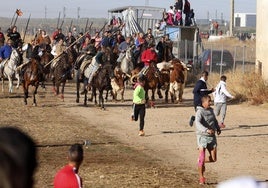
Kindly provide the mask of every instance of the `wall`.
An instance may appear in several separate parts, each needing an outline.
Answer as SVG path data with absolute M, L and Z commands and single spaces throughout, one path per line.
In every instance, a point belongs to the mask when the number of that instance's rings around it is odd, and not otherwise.
M 267 81 L 268 81 L 268 58 L 267 54 L 268 50 L 268 43 L 267 26 L 268 25 L 264 23 L 267 21 L 268 15 L 268 1 L 266 0 L 257 0 L 257 15 L 256 42 L 256 71 L 262 74 L 263 78 Z

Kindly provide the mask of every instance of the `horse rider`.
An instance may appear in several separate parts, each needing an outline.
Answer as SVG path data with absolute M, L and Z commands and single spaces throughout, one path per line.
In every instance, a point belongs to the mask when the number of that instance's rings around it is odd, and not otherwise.
M 108 47 L 102 46 L 100 51 L 96 54 L 95 58 L 95 62 L 92 62 L 91 64 L 91 68 L 89 72 L 88 83 L 89 87 L 90 85 L 94 75 L 98 69 L 104 65 L 108 60 L 106 54 L 110 49 L 106 48 Z
M 85 56 L 83 56 L 82 64 L 80 66 L 81 73 L 80 76 L 80 80 L 82 80 L 84 76 L 84 71 L 86 66 L 87 68 L 87 65 L 91 63 L 93 57 L 97 54 L 97 50 L 95 46 L 95 39 L 90 39 L 90 41 L 86 48 L 85 47 L 82 51 L 82 53 L 85 53 Z
M 10 39 L 8 39 L 6 44 L 0 48 L 0 64 L 1 62 L 0 67 L 0 77 L 4 76 L 3 75 L 4 62 L 7 62 L 2 60 L 8 59 L 10 58 L 12 51 L 12 47 L 13 41 Z
M 119 53 L 120 51 L 119 56 L 117 60 L 117 64 L 119 65 L 122 61 L 126 54 L 126 50 L 130 47 L 131 43 L 131 37 L 126 37 L 125 41 L 121 42 L 118 47 Z
M 156 66 L 157 60 L 158 60 L 158 56 L 155 50 L 155 43 L 150 43 L 149 42 L 148 47 L 145 51 L 143 51 L 141 56 L 141 60 L 144 64 L 144 66 L 140 72 L 142 74 L 146 75 L 148 71 L 148 69 L 151 63 L 154 63 L 154 67 L 156 68 L 156 72 L 158 75 L 159 77 L 159 71 Z
M 9 31 L 7 35 L 13 42 L 13 46 L 14 48 L 18 48 L 19 43 L 21 40 L 21 36 L 19 32 L 18 33 L 17 28 L 18 27 L 14 26 Z
M 61 55 L 66 51 L 66 47 L 64 43 L 64 38 L 60 38 L 58 42 L 53 48 L 51 53 L 54 55 L 54 60 L 51 64 L 50 75 L 51 73 L 51 80 L 53 81 L 55 79 L 54 72 L 55 67 L 58 61 L 55 59 L 57 58 Z

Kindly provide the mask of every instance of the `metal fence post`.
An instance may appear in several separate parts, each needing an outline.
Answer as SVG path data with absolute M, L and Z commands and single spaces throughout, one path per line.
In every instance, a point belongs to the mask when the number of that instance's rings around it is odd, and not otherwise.
M 188 42 L 189 41 L 185 40 L 185 63 L 187 63 L 187 53 L 188 47 L 187 49 Z
M 220 64 L 221 62 L 220 67 L 220 77 L 222 75 L 222 71 L 223 57 L 223 45 L 222 43 L 221 56 L 221 60 Z
M 243 75 L 245 72 L 245 46 L 243 46 Z
M 235 45 L 234 54 L 234 61 L 233 68 L 233 72 L 235 72 L 236 64 L 236 47 Z
M 211 45 L 210 58 L 211 58 L 210 61 L 210 74 L 212 71 L 212 64 L 213 58 L 212 56 L 213 52 L 213 48 L 211 43 Z

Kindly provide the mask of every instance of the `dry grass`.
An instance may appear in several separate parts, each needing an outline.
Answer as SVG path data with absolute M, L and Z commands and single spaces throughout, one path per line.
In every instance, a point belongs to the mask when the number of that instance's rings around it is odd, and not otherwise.
M 265 82 L 260 75 L 256 74 L 253 72 L 241 73 L 243 72 L 238 70 L 238 71 L 226 73 L 227 79 L 227 88 L 235 97 L 234 101 L 237 102 L 247 102 L 250 104 L 254 105 L 258 105 L 263 104 L 268 102 L 268 88 Z M 209 77 L 209 81 L 210 85 L 216 87 L 217 83 L 219 82 L 220 78 L 219 74 L 214 74 L 212 73 Z

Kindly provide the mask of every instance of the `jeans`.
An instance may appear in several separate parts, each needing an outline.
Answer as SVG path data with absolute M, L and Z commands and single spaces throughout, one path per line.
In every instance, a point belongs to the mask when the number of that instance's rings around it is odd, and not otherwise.
M 136 122 L 138 119 L 138 115 L 140 119 L 140 126 L 139 124 L 140 128 L 140 132 L 141 131 L 144 129 L 144 125 L 145 111 L 145 104 L 134 104 L 134 118 Z

